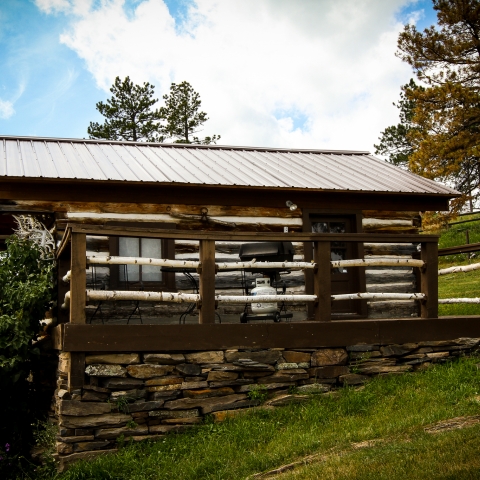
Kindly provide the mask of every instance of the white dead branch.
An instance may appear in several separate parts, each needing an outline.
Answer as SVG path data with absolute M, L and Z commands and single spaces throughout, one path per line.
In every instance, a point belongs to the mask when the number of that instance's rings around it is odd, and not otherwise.
M 472 271 L 480 269 L 480 263 L 476 263 L 474 264 L 463 266 L 455 266 L 439 270 L 438 273 L 439 276 L 453 273 L 464 272 Z
M 18 225 L 18 226 L 15 230 L 15 235 L 22 239 L 27 239 L 38 245 L 41 249 L 43 258 L 51 258 L 55 249 L 55 241 L 50 231 L 39 221 L 34 216 L 28 215 L 13 215 Z
M 451 298 L 447 299 L 439 299 L 438 302 L 440 304 L 454 304 L 458 303 L 475 304 L 479 304 L 480 302 L 480 298 Z
M 422 260 L 410 259 L 391 259 L 362 259 L 340 260 L 331 262 L 332 268 L 347 267 L 355 267 L 378 266 L 395 266 L 402 267 L 400 266 L 413 267 L 422 267 L 426 264 Z
M 365 300 L 421 300 L 425 298 L 425 294 L 421 293 L 411 293 L 407 294 L 399 293 L 354 293 L 350 294 L 346 294 L 332 295 L 331 297 L 332 301 L 349 300 L 356 300 L 360 299 Z

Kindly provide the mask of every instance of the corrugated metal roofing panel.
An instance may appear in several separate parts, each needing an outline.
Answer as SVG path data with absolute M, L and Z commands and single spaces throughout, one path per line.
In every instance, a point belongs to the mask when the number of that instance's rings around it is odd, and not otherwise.
M 333 151 L 242 147 L 164 144 L 88 140 L 11 137 L 0 137 L 3 146 L 0 155 L 0 177 L 33 177 L 114 181 L 171 183 L 207 185 L 235 185 L 257 187 L 297 188 L 321 190 L 394 192 L 405 193 L 425 193 L 453 195 L 458 194 L 453 189 L 393 166 L 365 152 Z

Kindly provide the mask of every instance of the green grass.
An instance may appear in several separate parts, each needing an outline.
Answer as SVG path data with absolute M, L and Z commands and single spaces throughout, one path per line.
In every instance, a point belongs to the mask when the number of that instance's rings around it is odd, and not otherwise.
M 366 476 L 366 472 L 356 472 L 356 468 L 348 469 L 346 465 L 352 462 L 358 466 L 367 460 L 375 470 L 389 472 L 388 479 L 422 478 L 424 467 L 417 457 L 428 453 L 429 472 L 458 470 L 473 471 L 480 477 L 478 458 L 479 446 L 472 440 L 479 431 L 476 427 L 450 434 L 444 433 L 429 437 L 423 433 L 423 427 L 438 421 L 459 416 L 480 414 L 480 403 L 474 398 L 480 394 L 480 372 L 475 365 L 480 359 L 464 359 L 450 363 L 434 366 L 426 372 L 385 377 L 377 377 L 360 390 L 349 388 L 341 389 L 336 396 L 312 396 L 307 404 L 278 408 L 272 411 L 254 411 L 220 424 L 204 424 L 185 434 L 171 435 L 160 441 L 128 445 L 116 454 L 77 464 L 58 478 L 64 480 L 110 480 L 213 479 L 224 480 L 245 478 L 254 473 L 271 469 L 314 453 L 325 452 L 332 448 L 347 449 L 352 442 L 376 439 L 395 439 L 390 443 L 344 457 L 338 461 L 343 465 L 344 476 L 334 476 L 337 466 L 335 458 L 321 465 L 311 465 L 302 478 L 388 478 L 379 476 Z M 458 445 L 468 446 L 469 457 L 459 453 Z M 447 448 L 441 455 L 435 454 L 437 448 Z M 394 469 L 399 458 L 403 459 L 400 468 Z M 405 437 L 413 439 L 405 443 Z
M 324 462 L 307 466 L 276 478 L 284 480 L 295 480 L 320 478 L 327 480 L 353 479 L 358 480 L 379 480 L 402 479 L 416 480 L 443 479 L 459 480 L 476 479 L 480 478 L 480 461 L 478 439 L 480 432 L 480 426 L 475 426 L 462 431 L 452 431 L 437 435 L 432 435 L 420 432 L 405 440 L 400 438 L 396 442 L 359 451 L 353 452 L 345 456 L 333 456 Z
M 439 277 L 439 298 L 480 297 L 480 271 L 471 271 L 473 272 L 459 273 Z M 448 230 L 442 232 L 439 241 L 439 248 L 444 248 L 466 244 L 465 231 L 468 227 L 470 238 L 470 243 L 480 243 L 480 220 L 464 224 L 450 226 Z M 458 265 L 466 265 L 480 262 L 480 251 L 472 254 L 461 254 L 439 257 L 439 268 L 446 268 Z M 443 316 L 452 315 L 480 315 L 480 304 L 453 304 L 451 305 L 439 305 L 439 315 Z M 477 214 L 470 216 L 458 217 L 458 220 L 465 220 L 479 218 Z
M 480 243 L 480 216 L 475 214 L 466 216 L 458 217 L 455 221 L 462 221 L 479 219 L 476 221 L 456 225 L 452 225 L 445 231 L 441 233 L 441 237 L 439 241 L 439 248 L 446 248 L 466 244 L 466 234 L 465 232 L 468 228 L 470 243 Z

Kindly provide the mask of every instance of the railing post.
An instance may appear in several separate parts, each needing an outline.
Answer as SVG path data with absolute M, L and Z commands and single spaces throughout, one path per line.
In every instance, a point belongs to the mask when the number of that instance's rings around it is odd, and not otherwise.
M 86 235 L 82 233 L 72 233 L 71 246 L 71 257 L 70 298 L 70 322 L 77 324 L 86 324 L 86 319 L 85 311 L 86 303 Z M 70 391 L 83 387 L 84 381 L 85 357 L 85 353 L 71 353 L 69 373 L 68 376 L 68 387 Z
M 215 323 L 215 240 L 200 240 L 199 255 L 199 259 L 201 263 L 201 269 L 199 277 L 200 306 L 199 313 L 199 323 Z
M 421 292 L 426 295 L 426 301 L 421 303 L 421 318 L 438 318 L 438 242 L 426 242 L 421 244 L 421 258 L 426 264 L 422 269 L 420 274 L 421 280 Z
M 314 306 L 314 315 L 315 321 L 331 321 L 331 255 L 330 250 L 331 246 L 330 242 L 316 241 L 314 243 L 314 261 L 316 265 L 316 268 L 314 272 L 314 293 L 317 297 L 317 301 Z

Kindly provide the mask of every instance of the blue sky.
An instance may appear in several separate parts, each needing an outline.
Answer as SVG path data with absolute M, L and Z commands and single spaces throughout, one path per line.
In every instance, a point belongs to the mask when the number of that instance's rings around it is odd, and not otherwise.
M 1 0 L 0 8 L 0 134 L 58 137 L 87 137 L 88 122 L 102 120 L 94 105 L 109 96 L 108 88 L 116 75 L 129 75 L 138 83 L 149 81 L 156 85 L 158 98 L 167 91 L 170 82 L 186 79 L 200 92 L 210 119 L 205 134 L 222 133 L 222 143 L 299 147 L 338 148 L 364 148 L 370 150 L 381 129 L 396 121 L 396 111 L 389 106 L 398 98 L 398 88 L 410 78 L 409 68 L 393 57 L 400 23 L 408 22 L 414 15 L 418 29 L 435 24 L 436 16 L 429 1 L 394 0 L 392 8 L 384 6 L 384 0 L 366 0 L 355 5 L 356 13 L 352 14 L 353 0 L 344 0 L 345 12 L 329 0 L 317 1 L 311 12 L 298 7 L 296 0 L 237 0 L 220 7 L 213 1 L 164 0 Z M 350 22 L 341 39 L 335 26 L 336 21 L 343 25 L 342 15 Z M 341 125 L 353 134 L 348 142 L 336 133 Z M 366 52 L 371 52 L 350 72 L 348 64 Z M 154 14 L 158 19 L 158 27 L 151 26 L 148 19 Z M 319 21 L 318 29 L 312 22 L 316 15 Z M 345 83 L 345 71 L 351 76 L 350 81 Z M 138 53 L 129 47 L 138 43 Z

